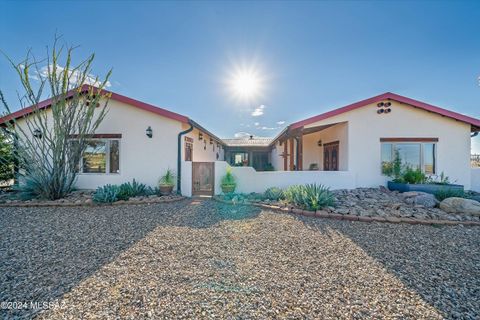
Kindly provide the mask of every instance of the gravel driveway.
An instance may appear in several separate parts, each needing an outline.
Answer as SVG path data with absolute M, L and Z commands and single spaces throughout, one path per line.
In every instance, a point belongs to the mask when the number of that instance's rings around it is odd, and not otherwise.
M 185 200 L 177 203 L 83 208 L 0 208 L 0 301 L 55 302 L 52 309 L 41 312 L 42 308 L 0 309 L 0 318 L 31 317 L 50 319 L 113 318 L 221 318 L 236 319 L 257 318 L 322 319 L 353 318 L 455 318 L 474 319 L 480 317 L 480 228 L 456 226 L 440 227 L 413 225 L 383 224 L 316 219 L 275 213 L 251 207 L 231 206 L 210 201 Z

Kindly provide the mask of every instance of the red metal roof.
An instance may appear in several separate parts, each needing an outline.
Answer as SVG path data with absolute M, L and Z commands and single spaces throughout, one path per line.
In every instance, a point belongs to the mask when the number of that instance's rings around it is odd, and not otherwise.
M 102 93 L 107 93 L 111 94 L 111 99 L 128 104 L 141 109 L 184 123 L 188 123 L 189 118 L 183 115 L 161 108 L 128 97 L 106 90 L 102 90 Z M 9 121 L 13 119 L 17 119 L 31 113 L 35 110 L 35 106 L 30 106 L 17 111 L 0 119 L 0 124 Z M 37 107 L 38 109 L 42 109 L 47 108 L 51 105 L 52 99 L 50 98 L 39 103 Z M 74 95 L 76 89 L 72 89 L 67 93 L 66 98 L 68 98 Z M 89 87 L 93 87 L 88 85 L 82 86 L 82 90 L 86 91 Z M 94 90 L 99 90 L 98 88 L 93 86 Z
M 296 129 L 316 122 L 322 120 L 327 119 L 332 117 L 367 105 L 385 100 L 393 100 L 402 103 L 408 104 L 416 108 L 431 112 L 463 122 L 472 125 L 472 131 L 476 131 L 480 130 L 480 120 L 435 106 L 416 100 L 389 92 L 383 94 L 348 105 L 322 114 L 300 121 L 294 123 L 290 125 L 290 129 Z

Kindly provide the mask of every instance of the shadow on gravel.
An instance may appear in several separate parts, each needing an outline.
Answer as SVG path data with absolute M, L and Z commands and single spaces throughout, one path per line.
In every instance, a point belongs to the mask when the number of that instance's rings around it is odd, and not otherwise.
M 0 319 L 13 318 L 31 318 L 42 310 L 31 308 L 30 302 L 36 303 L 51 302 L 64 294 L 140 240 L 157 227 L 166 226 L 175 226 L 195 228 L 208 228 L 224 220 L 236 220 L 254 218 L 261 212 L 258 208 L 242 206 L 233 206 L 210 201 L 186 200 L 167 204 L 136 205 L 101 207 L 4 208 L 0 208 L 0 302 L 28 302 L 23 310 L 0 309 Z
M 421 296 L 423 300 L 444 314 L 445 318 L 480 319 L 480 314 L 480 251 L 478 246 L 480 242 L 480 228 L 474 227 L 470 228 L 459 226 L 422 226 L 418 225 L 369 223 L 328 220 L 302 217 L 297 217 L 307 226 L 327 234 L 333 232 L 346 236 L 371 257 L 382 264 L 384 268 Z

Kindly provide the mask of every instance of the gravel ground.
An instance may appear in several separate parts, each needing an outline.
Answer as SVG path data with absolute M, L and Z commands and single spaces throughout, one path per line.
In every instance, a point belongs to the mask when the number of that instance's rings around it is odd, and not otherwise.
M 480 251 L 480 228 L 456 226 L 438 227 L 415 225 L 365 223 L 308 218 L 270 212 L 251 207 L 226 205 L 211 201 L 197 201 L 185 200 L 177 203 L 110 207 L 32 208 L 0 208 L 0 301 L 57 302 L 55 308 L 39 313 L 40 309 L 0 310 L 0 318 L 29 317 L 36 316 L 46 319 L 115 318 L 224 318 L 235 319 L 258 318 L 324 319 L 395 318 L 455 318 L 474 319 L 480 317 Z

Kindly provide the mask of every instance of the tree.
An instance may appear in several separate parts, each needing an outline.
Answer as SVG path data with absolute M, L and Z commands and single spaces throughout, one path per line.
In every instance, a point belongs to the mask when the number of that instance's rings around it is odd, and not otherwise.
M 6 128 L 7 139 L 15 144 L 15 159 L 18 164 L 19 191 L 26 195 L 58 200 L 72 191 L 77 176 L 79 163 L 89 138 L 93 135 L 106 115 L 108 102 L 110 95 L 103 90 L 111 74 L 111 69 L 103 80 L 91 75 L 94 54 L 90 55 L 87 59 L 74 66 L 72 62 L 72 54 L 75 48 L 57 44 L 60 38 L 56 37 L 52 49 L 47 49 L 47 57 L 43 60 L 37 60 L 29 50 L 25 59 L 17 64 L 7 57 L 19 78 L 24 94 L 19 96 L 20 107 L 31 106 L 30 112 L 16 120 L 1 90 L 0 100 L 7 114 L 2 125 Z M 46 95 L 50 97 L 50 103 L 46 105 L 40 103 Z
M 7 183 L 14 178 L 14 169 L 13 148 L 13 141 L 9 140 L 9 136 L 4 130 L 0 130 L 0 184 L 4 184 Z

